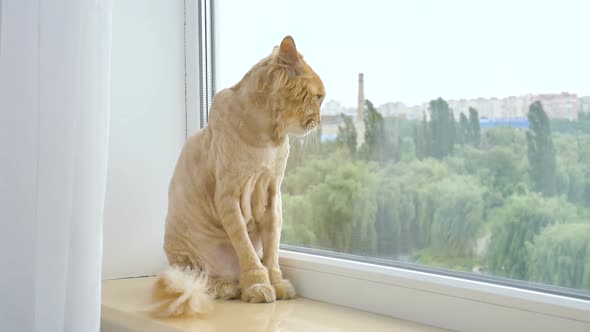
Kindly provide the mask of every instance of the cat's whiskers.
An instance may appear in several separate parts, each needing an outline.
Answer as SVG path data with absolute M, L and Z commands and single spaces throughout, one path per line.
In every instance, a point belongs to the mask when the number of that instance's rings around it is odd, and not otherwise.
M 291 157 L 294 161 L 295 165 L 295 169 L 299 167 L 300 160 L 301 158 L 301 154 L 303 147 L 301 140 L 301 138 L 297 136 L 292 136 L 294 137 L 290 137 L 291 149 Z
M 305 153 L 307 141 L 307 135 L 303 137 L 303 141 L 300 146 L 301 146 L 301 148 L 298 155 L 297 165 L 299 166 L 299 162 L 300 162 L 303 155 Z
M 317 134 L 314 135 L 315 144 L 318 144 L 316 145 L 321 146 L 321 123 L 318 123 L 315 128 L 314 131 L 319 131 L 319 135 Z

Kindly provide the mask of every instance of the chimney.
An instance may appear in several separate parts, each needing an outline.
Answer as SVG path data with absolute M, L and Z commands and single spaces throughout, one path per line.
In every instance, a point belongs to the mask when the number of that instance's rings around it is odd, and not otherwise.
M 364 77 L 363 73 L 359 73 L 358 90 L 358 102 L 357 117 L 357 121 L 362 122 L 364 117 L 364 106 L 365 102 L 364 91 Z

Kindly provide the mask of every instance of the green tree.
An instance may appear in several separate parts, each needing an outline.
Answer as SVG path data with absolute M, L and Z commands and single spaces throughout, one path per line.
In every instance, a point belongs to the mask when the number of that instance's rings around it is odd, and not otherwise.
M 471 136 L 470 131 L 470 126 L 469 121 L 463 112 L 460 115 L 460 119 L 459 123 L 457 127 L 457 143 L 458 143 L 463 146 L 465 143 L 469 143 L 469 140 Z
M 449 138 L 449 143 L 451 148 L 451 152 L 452 154 L 457 138 L 457 125 L 453 109 L 449 108 L 449 115 L 450 117 L 448 121 L 449 121 L 449 134 L 448 132 Z
M 482 147 L 487 148 L 498 146 L 508 146 L 516 152 L 526 154 L 527 145 L 526 136 L 526 131 L 522 129 L 518 128 L 508 127 L 498 127 L 494 128 L 490 128 L 485 130 L 483 134 L 483 142 L 481 142 Z
M 512 196 L 505 205 L 494 213 L 492 235 L 486 258 L 490 272 L 496 275 L 525 280 L 529 280 L 529 260 L 526 243 L 533 242 L 534 238 L 547 226 L 563 223 L 574 223 L 579 221 L 576 207 L 561 198 L 546 198 L 534 193 L 521 196 Z
M 380 181 L 377 191 L 377 210 L 375 223 L 377 234 L 377 250 L 380 257 L 387 258 L 398 259 L 399 255 L 408 255 L 416 246 L 414 239 L 412 226 L 415 222 L 415 208 L 416 190 L 410 183 L 415 180 L 414 175 L 407 172 L 407 167 L 402 164 L 395 164 L 380 170 L 378 177 Z M 392 174 L 397 174 L 397 176 L 392 176 Z
M 441 98 L 431 101 L 429 105 L 430 117 L 429 129 L 430 133 L 428 142 L 429 148 L 429 155 L 438 159 L 442 159 L 451 154 L 453 150 L 455 137 L 454 118 L 452 111 L 450 110 L 447 102 Z
M 573 288 L 590 290 L 590 224 L 586 223 L 582 224 L 561 224 L 552 226 L 545 229 L 535 238 L 533 243 L 527 243 L 527 251 L 529 259 L 528 268 L 528 276 L 530 281 L 538 282 Z
M 335 164 L 324 180 L 313 186 L 306 192 L 311 205 L 314 231 L 318 243 L 323 248 L 347 253 L 366 254 L 376 254 L 376 239 L 375 220 L 377 199 L 376 193 L 378 181 L 376 173 L 366 161 L 360 161 Z
M 516 147 L 510 146 L 494 146 L 486 150 L 482 150 L 471 147 L 467 147 L 455 155 L 464 161 L 465 171 L 478 177 L 481 183 L 485 185 L 490 190 L 497 190 L 504 198 L 516 193 L 524 193 L 526 186 L 526 181 L 522 181 L 526 178 L 527 173 L 526 164 L 526 157 L 514 151 Z
M 530 176 L 536 190 L 546 195 L 554 195 L 556 192 L 556 161 L 549 120 L 540 102 L 536 101 L 530 105 L 529 111 L 527 115 L 530 125 L 530 129 L 527 133 L 527 138 L 528 156 L 530 171 Z
M 590 209 L 590 138 L 581 131 L 575 121 L 564 125 L 576 127 L 557 133 L 544 129 L 543 118 L 537 110 L 531 114 L 539 123 L 532 121 L 530 129 L 510 128 L 488 128 L 479 133 L 480 141 L 475 137 L 472 112 L 460 116 L 455 124 L 453 111 L 440 98 L 431 102 L 430 116 L 414 121 L 381 117 L 371 104 L 366 110 L 372 114 L 365 124 L 369 130 L 361 152 L 352 138 L 356 132 L 351 119 L 342 121 L 336 141 L 321 143 L 320 149 L 311 151 L 313 140 L 297 140 L 292 143 L 288 174 L 282 184 L 283 200 L 283 243 L 398 260 L 409 259 L 426 265 L 471 271 L 474 266 L 483 265 L 493 275 L 588 289 L 586 242 L 590 243 L 587 231 Z M 532 175 L 532 164 L 550 137 L 555 164 L 555 190 L 553 195 L 541 194 Z M 487 234 L 491 235 L 489 243 L 480 240 Z M 465 143 L 450 148 L 448 142 Z M 356 152 L 358 158 L 351 158 L 352 151 Z
M 356 158 L 357 148 L 357 132 L 355 127 L 351 116 L 340 114 L 343 121 L 343 125 L 339 125 L 338 128 L 337 141 L 340 147 L 346 151 L 352 158 Z
M 470 126 L 469 131 L 469 140 L 472 145 L 476 147 L 480 147 L 481 138 L 481 134 L 479 114 L 477 110 L 473 107 L 469 107 L 469 122 Z
M 590 202 L 586 187 L 590 189 L 590 137 L 585 135 L 557 134 L 554 138 L 554 143 L 557 163 L 556 184 L 556 193 L 559 195 L 565 195 L 570 202 L 590 207 Z
M 365 128 L 364 137 L 364 142 L 361 148 L 361 152 L 364 158 L 368 160 L 382 161 L 385 160 L 385 143 L 386 139 L 383 116 L 377 111 L 369 100 L 365 100 L 365 111 L 363 120 Z
M 334 154 L 325 159 L 310 158 L 308 159 L 301 157 L 300 164 L 296 169 L 286 173 L 286 176 L 282 184 L 282 192 L 294 195 L 307 195 L 309 191 L 316 185 L 325 181 L 326 176 L 331 173 L 334 168 L 346 161 L 346 160 L 337 154 Z M 289 158 L 299 159 L 299 157 L 295 157 L 292 153 Z
M 552 130 L 555 133 L 564 133 L 572 135 L 590 135 L 590 113 L 586 114 L 579 112 L 577 120 L 573 121 L 565 119 L 553 119 L 550 121 Z
M 444 164 L 437 160 L 430 158 L 423 160 L 399 165 L 394 172 L 396 178 L 403 179 L 403 183 L 406 191 L 410 193 L 415 206 L 414 219 L 410 220 L 409 231 L 405 236 L 405 241 L 409 241 L 409 248 L 421 249 L 431 245 L 432 223 L 434 219 L 435 211 L 440 201 L 440 193 L 432 187 L 450 175 L 449 170 Z
M 424 114 L 421 122 L 417 122 L 414 127 L 413 139 L 414 139 L 415 152 L 416 158 L 422 160 L 430 155 L 429 148 L 430 141 L 428 129 L 428 124 L 426 120 L 426 115 Z
M 390 160 L 398 162 L 401 158 L 402 150 L 402 142 L 401 133 L 402 129 L 400 124 L 401 120 L 394 118 L 384 118 L 384 135 L 382 143 L 381 141 L 383 152 L 383 161 Z
M 399 161 L 401 156 L 401 148 L 400 125 L 398 119 L 388 119 L 386 122 L 381 114 L 377 111 L 369 100 L 366 100 L 365 114 L 364 119 L 365 130 L 364 135 L 364 142 L 360 149 L 360 153 L 364 159 L 376 161 L 386 161 L 388 160 Z
M 313 232 L 311 206 L 309 200 L 302 195 L 294 195 L 282 194 L 283 209 L 282 242 L 288 244 L 309 247 L 316 244 L 315 235 Z
M 441 255 L 454 256 L 471 256 L 475 244 L 476 236 L 482 224 L 483 216 L 483 190 L 476 180 L 467 176 L 454 176 L 445 179 L 435 184 L 433 189 L 437 198 L 432 223 L 431 239 L 432 247 L 435 250 Z

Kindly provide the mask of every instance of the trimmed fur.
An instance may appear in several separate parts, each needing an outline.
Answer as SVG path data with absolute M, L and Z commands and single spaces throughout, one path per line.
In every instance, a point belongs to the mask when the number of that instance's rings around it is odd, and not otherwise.
M 164 242 L 164 248 L 170 265 L 190 268 L 181 272 L 165 273 L 158 280 L 156 289 L 165 289 L 156 297 L 163 300 L 162 311 L 165 315 L 184 315 L 191 312 L 201 312 L 205 306 L 207 296 L 219 299 L 237 298 L 254 303 L 289 299 L 295 297 L 295 290 L 289 281 L 283 278 L 278 261 L 280 235 L 282 222 L 282 206 L 280 189 L 289 153 L 288 135 L 304 136 L 318 126 L 320 121 L 320 107 L 325 95 L 323 83 L 297 50 L 293 39 L 288 36 L 270 54 L 255 65 L 236 85 L 218 92 L 213 99 L 208 125 L 187 139 L 178 160 L 169 188 L 169 201 Z M 204 280 L 193 270 L 205 272 L 210 278 L 207 293 Z
M 163 317 L 167 317 L 190 316 L 209 312 L 212 308 L 212 300 L 209 293 L 207 276 L 189 268 L 182 268 L 177 266 L 173 266 L 159 275 L 154 285 L 152 296 L 155 303 L 151 313 L 156 316 Z

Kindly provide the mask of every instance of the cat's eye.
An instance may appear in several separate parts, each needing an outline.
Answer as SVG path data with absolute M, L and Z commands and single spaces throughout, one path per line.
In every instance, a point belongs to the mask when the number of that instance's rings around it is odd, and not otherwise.
M 318 100 L 320 100 L 324 97 L 320 94 L 317 94 L 316 96 Z

